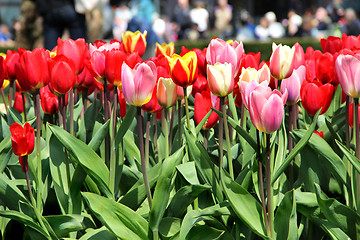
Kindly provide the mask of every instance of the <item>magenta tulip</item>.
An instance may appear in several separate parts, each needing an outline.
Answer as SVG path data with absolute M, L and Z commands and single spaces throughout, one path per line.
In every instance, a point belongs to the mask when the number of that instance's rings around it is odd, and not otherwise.
M 273 90 L 272 92 L 267 89 L 257 88 L 251 92 L 249 99 L 249 111 L 251 120 L 255 127 L 260 131 L 267 133 L 271 133 L 276 131 L 281 125 L 284 112 L 284 105 L 287 99 L 287 90 L 283 95 L 277 90 Z
M 300 91 L 302 84 L 306 77 L 306 70 L 305 66 L 300 66 L 299 68 L 293 71 L 292 75 L 288 78 L 282 80 L 281 83 L 280 90 L 283 94 L 287 89 L 288 94 L 287 103 L 289 105 L 293 105 L 297 103 L 299 101 L 300 97 Z
M 123 63 L 121 73 L 122 88 L 125 100 L 131 105 L 137 106 L 141 106 L 149 102 L 152 96 L 153 90 L 156 84 L 157 72 L 155 64 L 151 61 L 144 63 L 139 63 L 132 69 L 125 63 Z
M 360 54 L 357 54 L 353 56 L 351 55 L 346 55 L 340 54 L 337 58 L 335 65 L 339 81 L 343 91 L 349 96 L 356 98 L 359 98 L 360 96 Z

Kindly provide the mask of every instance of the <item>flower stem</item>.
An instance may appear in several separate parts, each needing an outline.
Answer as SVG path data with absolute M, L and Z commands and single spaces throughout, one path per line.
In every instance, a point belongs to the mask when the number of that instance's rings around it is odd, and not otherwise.
M 289 113 L 288 130 L 288 154 L 290 154 L 292 150 L 293 143 L 292 138 L 290 133 L 292 132 L 293 128 L 293 124 L 294 110 L 293 106 L 288 106 Z M 292 160 L 289 164 L 289 178 L 290 186 L 292 186 L 294 182 L 293 166 L 293 162 Z
M 167 117 L 167 110 L 165 107 L 162 111 L 162 127 L 165 140 L 165 157 L 166 159 L 169 155 L 169 140 Z
M 270 237 L 270 232 L 267 215 L 266 209 L 265 198 L 264 188 L 263 181 L 262 163 L 261 158 L 261 151 L 260 136 L 259 131 L 260 130 L 256 129 L 257 139 L 257 149 L 258 159 L 259 175 L 259 179 L 260 189 L 261 199 L 264 217 L 266 227 L 267 231 L 267 233 Z
M 219 119 L 219 133 L 218 137 L 219 145 L 219 177 L 221 180 L 221 174 L 223 166 L 223 119 L 221 116 Z M 224 103 L 224 99 L 222 96 L 220 99 L 220 107 L 222 110 Z
M 158 150 L 157 135 L 157 117 L 155 112 L 152 116 L 153 120 L 154 130 L 154 143 L 155 153 L 158 154 Z
M 70 124 L 70 134 L 74 136 L 74 120 L 73 116 L 74 104 L 74 90 L 72 89 L 69 93 L 69 114 L 70 120 L 69 118 Z
M 37 193 L 37 209 L 42 209 L 42 165 L 40 152 L 41 152 L 40 142 L 41 134 L 41 126 L 42 124 L 40 112 L 40 97 L 39 92 L 36 92 L 33 96 L 35 109 L 36 121 L 36 146 L 37 166 L 37 188 L 38 186 Z
M 14 81 L 10 81 L 9 97 L 9 103 L 8 105 L 9 107 L 14 106 L 12 104 L 14 92 Z
M 137 115 L 138 129 L 139 141 L 139 145 L 141 160 L 142 170 L 144 181 L 145 186 L 147 194 L 147 197 L 150 210 L 152 207 L 152 199 L 150 187 L 148 177 L 147 175 L 146 164 L 144 156 L 144 146 L 143 133 L 142 120 L 141 111 L 141 107 L 137 107 Z
M 26 97 L 27 96 L 23 93 L 21 93 L 22 95 L 22 99 L 23 109 L 24 117 L 24 121 L 27 122 L 26 106 L 26 101 L 25 103 Z
M 346 122 L 345 129 L 346 139 L 346 143 L 347 149 L 350 149 L 350 135 L 349 118 L 349 113 L 350 97 L 348 96 L 346 96 Z
M 179 150 L 182 145 L 182 126 L 181 122 L 182 116 L 182 111 L 181 100 L 179 100 L 177 101 L 178 109 L 178 134 L 179 132 L 178 136 Z
M 173 128 L 175 113 L 175 109 L 174 105 L 171 109 L 170 127 L 169 134 L 169 150 L 171 153 L 172 145 L 172 140 L 173 132 Z
M 8 114 L 8 109 L 9 105 L 7 104 L 3 89 L 1 86 L 1 93 L 3 101 L 5 108 L 7 116 Z
M 115 188 L 116 174 L 116 170 L 115 143 L 116 126 L 117 122 L 117 107 L 118 103 L 117 98 L 117 89 L 118 88 L 114 87 L 114 100 L 112 114 L 112 120 L 113 118 L 112 127 L 112 133 L 110 145 L 111 146 L 110 161 L 110 167 L 109 171 L 110 177 L 109 185 L 110 189 L 114 192 L 115 195 Z
M 47 238 L 51 240 L 50 235 L 48 231 L 43 222 L 42 217 L 38 210 L 36 206 L 37 206 L 36 202 L 33 195 L 31 186 L 28 171 L 28 162 L 27 164 L 28 159 L 28 155 L 24 155 L 23 158 L 25 169 L 26 181 L 29 192 L 30 197 L 32 205 L 33 205 L 34 210 L 36 217 L 37 217 L 40 224 L 43 229 L 47 235 Z
M 104 100 L 104 118 L 106 123 L 110 118 L 110 112 L 108 103 L 109 101 L 109 93 L 106 79 L 104 79 Z M 108 132 L 105 137 L 105 163 L 108 168 L 110 168 L 110 161 L 109 163 L 110 155 L 110 137 Z
M 186 115 L 187 125 L 187 126 L 190 130 L 190 124 L 189 111 L 188 106 L 187 91 L 187 87 L 185 87 L 183 88 L 184 92 L 185 106 Z
M 227 119 L 226 109 L 226 105 L 224 103 L 222 106 L 222 110 L 224 122 L 225 132 L 225 136 L 227 147 L 227 153 L 229 169 L 229 172 L 232 180 L 234 180 L 233 164 L 232 161 L 231 147 L 230 142 L 229 131 Z M 225 97 L 221 97 L 224 98 L 225 100 Z M 224 99 L 223 102 L 225 101 Z
M 149 147 L 150 137 L 150 133 L 151 119 L 152 115 L 153 114 L 149 113 L 146 123 L 146 127 L 145 140 L 145 160 L 146 166 L 149 166 Z
M 63 128 L 65 130 L 67 130 L 67 122 L 66 115 L 67 117 L 66 110 L 66 97 L 64 94 L 61 98 L 62 104 L 62 112 Z
M 273 237 L 274 235 L 273 222 L 274 218 L 274 214 L 272 204 L 272 200 L 273 194 L 272 196 L 271 176 L 271 166 L 270 153 L 271 155 L 270 148 L 270 134 L 265 134 L 266 136 L 266 180 L 267 188 L 266 186 L 267 192 L 267 198 L 268 218 L 268 222 L 270 230 L 270 237 Z
M 82 93 L 82 97 L 83 107 L 81 115 L 82 113 L 82 117 L 85 113 L 87 109 L 87 103 L 88 93 L 88 89 L 86 88 Z

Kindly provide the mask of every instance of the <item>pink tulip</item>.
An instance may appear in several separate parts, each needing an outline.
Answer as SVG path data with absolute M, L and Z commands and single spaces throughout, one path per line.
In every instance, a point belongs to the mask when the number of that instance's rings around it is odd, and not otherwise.
M 298 42 L 294 44 L 295 51 L 294 56 L 294 69 L 298 69 L 301 66 L 305 64 L 305 56 L 304 51 L 301 45 Z
M 278 79 L 282 79 L 290 77 L 294 68 L 295 45 L 291 49 L 290 47 L 285 45 L 283 47 L 281 44 L 277 45 L 274 42 L 272 46 L 273 50 L 272 55 L 271 54 L 270 61 L 270 71 L 273 77 Z
M 131 105 L 140 106 L 145 104 L 150 101 L 156 83 L 157 73 L 155 64 L 151 61 L 144 63 L 139 63 L 132 69 L 125 63 L 123 63 L 121 73 L 122 88 L 125 100 Z
M 292 75 L 288 78 L 282 80 L 281 82 L 280 91 L 284 94 L 286 90 L 288 93 L 287 104 L 289 105 L 293 105 L 297 103 L 300 98 L 300 91 L 302 84 L 306 77 L 306 70 L 305 66 L 300 66 L 299 68 L 293 71 Z
M 233 91 L 234 87 L 234 77 L 233 70 L 231 64 L 227 63 L 217 63 L 214 65 L 207 65 L 207 78 L 210 90 L 213 94 L 220 97 L 224 97 L 231 93 Z
M 249 109 L 249 97 L 252 91 L 253 91 L 257 88 L 261 88 L 266 89 L 266 90 L 271 92 L 271 90 L 268 86 L 269 82 L 268 81 L 264 81 L 260 83 L 254 80 L 253 79 L 250 83 L 245 81 L 243 81 L 239 82 L 240 87 L 241 91 L 241 95 L 242 101 L 243 104 L 246 109 Z
M 360 54 L 357 54 L 353 56 L 351 55 L 344 55 L 342 54 L 337 57 L 335 64 L 336 70 L 338 77 L 339 81 L 343 91 L 349 96 L 356 98 L 360 98 Z
M 270 81 L 270 70 L 266 63 L 260 68 L 262 69 L 257 70 L 254 68 L 250 68 L 242 69 L 241 74 L 239 78 L 239 82 L 245 81 L 246 82 L 250 82 L 254 80 L 259 83 L 263 82 L 264 81 Z
M 241 58 L 244 52 L 243 44 L 235 41 L 232 45 L 228 43 L 221 39 L 217 38 L 212 40 L 211 41 L 207 49 L 206 56 L 206 60 L 209 65 L 215 65 L 217 62 L 222 63 L 229 63 L 232 65 L 234 76 L 235 74 L 236 76 L 240 69 L 240 64 Z
M 179 86 L 177 86 L 177 100 L 183 100 L 184 98 L 184 92 L 183 87 Z M 191 86 L 188 86 L 186 91 L 187 91 L 186 95 L 187 99 L 190 95 L 192 91 L 192 85 L 190 85 Z
M 104 84 L 105 70 L 105 60 L 106 58 L 104 53 L 99 51 L 95 51 L 91 53 L 90 57 L 85 60 L 86 66 L 90 72 L 95 78 L 96 80 L 102 84 Z
M 276 131 L 281 125 L 284 112 L 284 105 L 286 101 L 287 97 L 287 90 L 283 95 L 277 90 L 273 90 L 272 92 L 267 89 L 261 88 L 257 88 L 251 92 L 249 99 L 249 111 L 251 120 L 255 127 L 260 131 L 267 133 L 271 133 Z
M 177 97 L 177 85 L 173 82 L 171 78 L 166 78 L 160 77 L 157 84 L 157 91 L 156 96 L 158 101 L 161 107 L 168 108 L 172 106 L 176 103 Z

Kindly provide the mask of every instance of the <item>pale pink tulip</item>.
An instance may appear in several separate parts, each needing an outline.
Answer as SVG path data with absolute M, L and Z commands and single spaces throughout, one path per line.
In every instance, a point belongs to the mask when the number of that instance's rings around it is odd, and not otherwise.
M 243 81 L 239 82 L 239 86 L 240 86 L 242 102 L 245 108 L 248 109 L 249 101 L 249 97 L 252 91 L 256 89 L 257 88 L 262 88 L 270 92 L 271 92 L 271 90 L 268 86 L 269 82 L 268 81 L 264 81 L 260 83 L 254 80 L 253 80 L 250 82 Z
M 271 54 L 270 61 L 270 71 L 273 77 L 278 79 L 282 79 L 290 77 L 294 68 L 294 63 L 295 49 L 294 45 L 291 49 L 290 47 L 285 45 L 283 47 L 281 44 L 277 45 L 274 42 L 272 46 L 273 50 L 272 55 Z
M 131 105 L 137 106 L 141 106 L 145 104 L 150 101 L 152 94 L 154 88 L 156 84 L 157 73 L 155 64 L 151 61 L 144 63 L 139 63 L 132 69 L 124 62 L 122 66 L 121 80 L 122 82 L 122 89 L 124 96 L 125 100 Z
M 287 105 L 293 105 L 297 103 L 299 101 L 300 97 L 300 91 L 302 84 L 306 77 L 306 70 L 305 66 L 302 65 L 297 69 L 293 71 L 292 75 L 288 78 L 282 80 L 281 83 L 280 90 L 283 94 L 287 89 L 288 94 L 287 103 Z
M 160 77 L 157 84 L 157 91 L 156 96 L 160 106 L 165 107 L 163 108 L 168 108 L 172 106 L 176 103 L 177 97 L 177 85 L 173 82 L 171 78 L 166 78 Z
M 228 43 L 221 39 L 217 38 L 210 41 L 210 43 L 207 49 L 206 56 L 206 60 L 209 65 L 214 65 L 217 63 L 229 63 L 232 64 L 234 76 L 235 74 L 236 76 L 240 69 L 240 61 L 242 56 L 244 52 L 243 44 L 235 41 L 232 45 Z
M 257 70 L 254 68 L 243 68 L 241 72 L 241 74 L 239 78 L 239 82 L 245 81 L 246 82 L 250 82 L 254 80 L 255 81 L 259 83 L 266 81 L 270 82 L 270 70 L 266 63 L 264 64 L 261 69 Z
M 350 55 L 346 55 L 341 54 L 337 58 L 335 65 L 339 81 L 343 91 L 349 96 L 356 98 L 360 98 L 360 55 L 356 54 L 355 56 Z
M 217 63 L 214 65 L 207 65 L 207 78 L 210 90 L 213 94 L 220 97 L 224 97 L 231 93 L 234 89 L 234 77 L 233 70 L 231 64 L 227 63 Z
M 260 131 L 267 133 L 271 133 L 276 131 L 280 127 L 284 113 L 284 105 L 286 101 L 287 97 L 287 90 L 283 95 L 277 90 L 273 90 L 271 93 L 269 90 L 261 88 L 257 88 L 251 92 L 249 99 L 249 111 L 251 120 L 254 126 Z
M 177 100 L 183 100 L 184 98 L 184 88 L 180 86 L 177 85 Z M 191 85 L 187 87 L 186 90 L 187 91 L 186 95 L 187 99 L 190 95 L 192 91 L 192 86 L 194 85 Z

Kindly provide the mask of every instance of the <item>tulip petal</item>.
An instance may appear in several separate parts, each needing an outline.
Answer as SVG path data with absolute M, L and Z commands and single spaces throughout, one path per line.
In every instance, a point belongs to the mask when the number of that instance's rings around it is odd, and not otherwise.
M 264 127 L 264 131 L 267 133 L 271 133 L 277 130 L 281 124 L 283 116 L 284 110 L 283 102 L 281 98 L 276 94 L 272 94 L 269 99 L 265 102 L 262 108 L 261 113 L 262 126 Z

